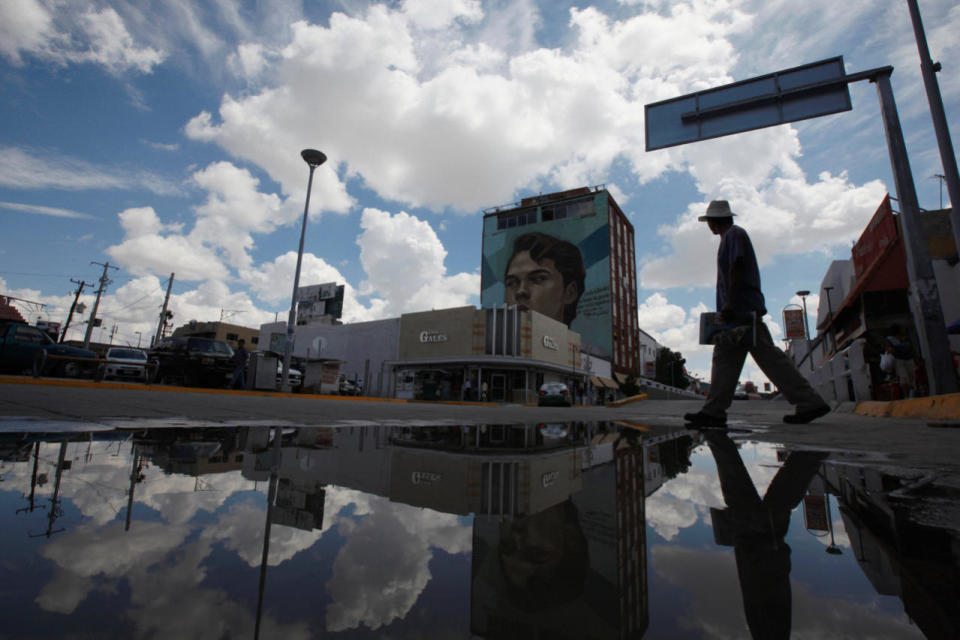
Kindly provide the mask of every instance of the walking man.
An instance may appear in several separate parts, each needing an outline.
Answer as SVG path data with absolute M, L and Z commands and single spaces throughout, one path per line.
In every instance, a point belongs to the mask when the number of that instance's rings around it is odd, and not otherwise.
M 766 311 L 764 297 L 761 291 L 759 270 L 752 244 L 745 230 L 733 224 L 733 214 L 727 200 L 717 200 L 710 202 L 706 214 L 698 219 L 707 223 L 711 232 L 721 237 L 717 260 L 716 302 L 719 322 L 726 324 L 749 324 L 756 320 L 756 339 L 754 344 L 747 346 L 735 343 L 714 345 L 710 388 L 706 403 L 699 412 L 685 414 L 684 419 L 695 427 L 726 427 L 726 411 L 732 402 L 747 353 L 751 355 L 762 370 L 796 408 L 795 413 L 783 417 L 784 423 L 805 424 L 830 412 L 830 407 L 797 370 L 791 359 L 773 343 L 771 336 L 762 319 Z

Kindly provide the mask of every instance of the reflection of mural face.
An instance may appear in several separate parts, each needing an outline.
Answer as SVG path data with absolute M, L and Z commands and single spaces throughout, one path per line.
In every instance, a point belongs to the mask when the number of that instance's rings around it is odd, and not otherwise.
M 564 322 L 564 310 L 566 306 L 576 301 L 578 292 L 575 282 L 570 282 L 565 286 L 562 277 L 553 260 L 548 258 L 536 263 L 531 257 L 529 251 L 522 251 L 515 255 L 508 266 L 505 278 L 505 302 L 533 310 L 559 321 Z
M 572 600 L 582 594 L 589 563 L 586 540 L 579 523 L 577 511 L 571 501 L 567 500 L 538 513 L 502 523 L 498 554 L 502 573 L 510 592 L 511 601 L 530 611 Z

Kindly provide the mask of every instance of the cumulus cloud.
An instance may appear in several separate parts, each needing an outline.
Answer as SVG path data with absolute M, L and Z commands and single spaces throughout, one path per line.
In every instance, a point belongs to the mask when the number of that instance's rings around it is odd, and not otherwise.
M 886 187 L 878 180 L 859 187 L 850 184 L 846 176 L 820 175 L 817 184 L 807 184 L 801 175 L 778 177 L 758 188 L 754 180 L 732 176 L 733 168 L 725 179 L 717 170 L 712 191 L 705 186 L 701 190 L 714 194 L 713 198 L 728 199 L 736 215 L 735 223 L 748 230 L 761 268 L 770 265 L 778 255 L 807 253 L 813 251 L 827 252 L 856 240 L 886 193 Z M 719 242 L 697 219 L 706 210 L 707 202 L 691 203 L 679 216 L 676 223 L 662 226 L 658 231 L 667 250 L 664 255 L 645 256 L 639 274 L 641 288 L 660 288 L 714 285 L 716 276 L 716 248 Z
M 745 16 L 729 7 L 701 12 L 677 10 L 672 16 L 643 15 L 616 22 L 595 9 L 571 10 L 570 26 L 577 38 L 571 50 L 538 48 L 527 42 L 525 50 L 514 50 L 519 34 L 510 42 L 494 40 L 488 27 L 503 16 L 493 12 L 472 36 L 466 29 L 444 39 L 462 43 L 458 48 L 440 47 L 445 67 L 422 54 L 437 51 L 412 17 L 432 3 L 408 2 L 400 11 L 376 4 L 357 17 L 334 13 L 327 26 L 297 22 L 290 42 L 270 66 L 271 85 L 246 97 L 224 96 L 216 121 L 210 112 L 199 113 L 187 126 L 188 136 L 214 142 L 238 156 L 255 162 L 293 193 L 303 178 L 292 150 L 303 140 L 322 138 L 325 151 L 385 198 L 438 209 L 449 207 L 465 211 L 508 198 L 514 191 L 548 180 L 564 188 L 603 180 L 616 158 L 625 157 L 644 180 L 656 176 L 671 164 L 671 156 L 643 154 L 643 105 L 648 99 L 723 79 L 736 54 L 724 37 L 748 25 Z M 473 3 L 445 4 L 460 20 L 481 18 Z M 282 155 L 255 142 L 266 135 L 276 141 Z M 432 13 L 438 23 L 449 27 L 451 12 Z M 673 44 L 667 56 L 657 43 Z M 324 185 L 334 195 L 337 183 Z M 689 44 L 676 52 L 677 42 Z
M 361 248 L 360 260 L 369 278 L 361 286 L 362 292 L 381 295 L 386 301 L 384 313 L 397 314 L 408 311 L 452 307 L 469 303 L 479 294 L 480 276 L 476 273 L 461 273 L 447 276 L 445 263 L 447 253 L 430 224 L 404 212 L 394 214 L 367 207 L 360 218 L 362 231 L 356 242 Z
M 0 53 L 16 66 L 22 64 L 22 54 L 43 51 L 48 43 L 56 34 L 51 15 L 41 3 L 36 0 L 11 0 L 0 4 Z
M 134 274 L 145 275 L 176 272 L 181 280 L 202 280 L 210 278 L 224 279 L 229 275 L 227 270 L 212 248 L 203 245 L 200 241 L 175 233 L 163 234 L 166 229 L 151 206 L 124 210 L 118 216 L 126 236 L 120 244 L 108 248 L 105 253 Z

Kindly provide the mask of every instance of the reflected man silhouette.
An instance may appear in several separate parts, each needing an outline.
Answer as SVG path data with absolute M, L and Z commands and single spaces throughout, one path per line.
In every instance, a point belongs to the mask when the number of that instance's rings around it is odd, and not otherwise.
M 760 497 L 733 442 L 724 431 L 710 430 L 703 433 L 715 460 L 726 509 L 711 509 L 714 536 L 718 544 L 733 546 L 747 623 L 753 638 L 765 639 L 789 638 L 791 629 L 790 546 L 784 541 L 789 525 L 791 512 L 798 504 L 827 454 L 807 451 L 792 452 L 771 482 L 764 496 Z

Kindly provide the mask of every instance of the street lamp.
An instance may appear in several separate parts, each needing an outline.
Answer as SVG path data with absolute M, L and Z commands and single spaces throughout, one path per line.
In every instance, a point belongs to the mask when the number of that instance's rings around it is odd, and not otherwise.
M 315 169 L 327 160 L 326 155 L 318 150 L 310 149 L 304 149 L 300 154 L 309 167 L 308 188 L 307 192 L 300 237 L 298 254 L 294 278 L 291 305 L 288 317 L 280 390 L 284 392 L 290 392 L 291 388 L 288 377 L 294 336 L 299 282 L 307 221 L 313 176 Z
M 810 294 L 810 290 L 800 290 L 795 293 L 802 298 L 803 314 L 803 323 L 807 348 L 807 356 L 810 362 L 810 366 L 811 370 L 814 370 L 813 358 L 811 346 L 810 342 L 808 320 L 805 298 Z

